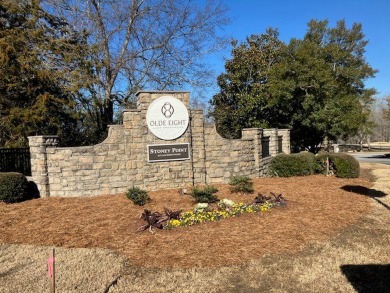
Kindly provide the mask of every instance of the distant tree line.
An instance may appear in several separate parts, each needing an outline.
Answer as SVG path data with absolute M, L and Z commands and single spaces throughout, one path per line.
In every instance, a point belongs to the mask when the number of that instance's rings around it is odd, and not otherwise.
M 371 119 L 374 125 L 373 129 L 370 134 L 371 141 L 390 142 L 390 94 L 380 99 L 378 99 L 372 112 Z
M 377 97 L 376 98 L 371 108 L 368 122 L 365 126 L 361 128 L 357 135 L 350 137 L 346 140 L 341 142 L 357 144 L 368 144 L 372 142 L 390 142 L 390 97 L 388 94 L 387 96 Z

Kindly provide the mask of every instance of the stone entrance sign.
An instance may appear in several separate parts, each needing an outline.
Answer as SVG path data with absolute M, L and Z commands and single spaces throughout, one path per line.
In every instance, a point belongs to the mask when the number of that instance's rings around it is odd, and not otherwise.
M 172 188 L 186 188 L 199 184 L 227 183 L 231 176 L 261 177 L 267 174 L 268 165 L 272 157 L 280 152 L 279 147 L 285 154 L 290 152 L 290 130 L 252 128 L 242 130 L 242 139 L 224 139 L 217 132 L 214 125 L 205 124 L 203 110 L 189 110 L 189 92 L 165 92 L 149 91 L 137 93 L 137 108 L 123 111 L 123 125 L 110 125 L 108 132 L 108 137 L 101 143 L 93 146 L 57 148 L 57 138 L 53 136 L 37 136 L 29 137 L 32 171 L 32 180 L 37 184 L 41 197 L 54 196 L 86 196 L 124 193 L 131 187 L 137 187 L 149 190 Z M 263 139 L 268 142 L 268 157 L 262 157 Z M 277 143 L 282 136 L 282 144 Z

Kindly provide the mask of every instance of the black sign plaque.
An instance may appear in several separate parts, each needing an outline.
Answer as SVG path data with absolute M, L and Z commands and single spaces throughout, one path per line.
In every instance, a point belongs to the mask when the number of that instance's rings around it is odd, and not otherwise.
M 190 154 L 189 143 L 185 143 L 181 144 L 167 144 L 149 145 L 147 146 L 148 156 L 148 162 L 174 161 L 175 160 L 186 160 L 190 159 Z

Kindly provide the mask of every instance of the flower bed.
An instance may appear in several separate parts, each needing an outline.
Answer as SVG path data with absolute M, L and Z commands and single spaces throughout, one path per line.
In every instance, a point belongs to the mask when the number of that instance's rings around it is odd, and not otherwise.
M 152 228 L 165 229 L 171 229 L 182 226 L 190 226 L 206 222 L 210 222 L 217 221 L 231 217 L 235 217 L 244 213 L 265 212 L 276 206 L 286 206 L 287 200 L 280 194 L 277 196 L 271 192 L 272 197 L 265 196 L 259 193 L 252 204 L 246 204 L 242 203 L 236 204 L 232 200 L 226 199 L 219 201 L 216 208 L 211 209 L 208 203 L 198 203 L 195 207 L 193 211 L 182 212 L 182 210 L 174 211 L 164 208 L 164 213 L 155 212 L 145 209 L 140 218 L 141 218 L 147 223 L 143 225 L 138 229 L 141 231 L 149 229 L 151 232 Z
M 252 204 L 246 205 L 242 203 L 237 204 L 233 204 L 230 208 L 222 209 L 218 208 L 218 209 L 208 211 L 206 210 L 200 210 L 188 211 L 181 214 L 178 219 L 171 219 L 163 229 L 170 229 L 181 226 L 190 226 L 204 222 L 208 222 L 219 221 L 219 220 L 240 215 L 240 214 L 257 212 L 261 211 L 266 212 L 276 205 L 268 202 L 262 204 Z

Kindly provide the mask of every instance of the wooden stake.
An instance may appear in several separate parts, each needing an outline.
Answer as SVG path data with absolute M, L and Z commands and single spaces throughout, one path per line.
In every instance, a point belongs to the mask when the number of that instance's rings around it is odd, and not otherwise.
M 55 293 L 55 250 L 54 247 L 50 255 L 49 256 L 47 267 L 48 267 L 48 275 L 50 283 L 50 293 Z
M 326 162 L 326 166 L 327 170 L 326 168 L 327 172 L 327 176 L 331 175 L 328 173 L 330 172 L 329 169 L 330 168 L 329 165 L 329 158 L 328 156 Z

